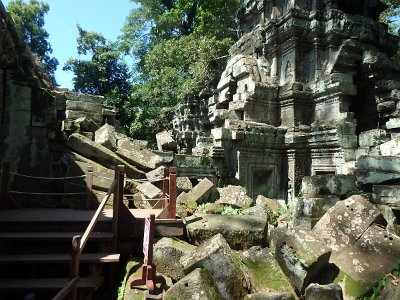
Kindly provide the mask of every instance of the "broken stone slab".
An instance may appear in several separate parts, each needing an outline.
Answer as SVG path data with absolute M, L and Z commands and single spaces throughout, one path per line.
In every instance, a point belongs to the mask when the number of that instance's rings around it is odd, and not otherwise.
M 192 199 L 198 204 L 204 203 L 208 201 L 210 196 L 216 188 L 213 182 L 208 179 L 209 178 L 204 178 L 188 193 L 188 197 Z
M 164 175 L 164 171 L 165 167 L 164 166 L 160 166 L 155 169 L 146 173 L 146 178 L 151 182 L 158 182 L 158 181 L 163 179 Z
M 94 132 L 100 128 L 100 126 L 95 122 L 91 119 L 86 117 L 81 117 L 77 119 L 74 122 L 80 131 L 89 132 Z
M 193 215 L 196 210 L 198 206 L 195 200 L 191 197 L 190 198 L 190 193 L 183 192 L 177 197 L 176 202 L 176 214 L 182 218 L 187 217 Z
M 161 157 L 135 143 L 132 141 L 125 139 L 118 141 L 118 148 L 116 152 L 122 158 L 134 165 L 142 169 L 154 169 L 162 163 Z
M 141 184 L 140 184 L 136 187 L 138 191 L 142 193 L 143 196 L 147 199 L 151 199 L 160 198 L 162 191 L 157 187 L 151 183 L 150 182 L 146 182 Z
M 101 124 L 103 118 L 101 114 L 89 112 L 79 111 L 73 110 L 69 110 L 67 109 L 65 114 L 67 119 L 77 119 L 85 116 L 91 119 L 98 124 Z
M 95 142 L 107 148 L 112 151 L 115 151 L 117 148 L 117 140 L 115 134 L 115 129 L 112 125 L 106 124 L 103 125 L 103 126 L 98 129 L 95 133 Z
M 173 151 L 175 152 L 177 148 L 177 145 L 170 132 L 167 131 L 163 131 L 156 134 L 156 137 L 158 149 L 160 151 Z
M 118 165 L 125 165 L 126 173 L 128 177 L 137 179 L 138 178 L 142 178 L 145 176 L 144 172 L 131 165 L 127 162 L 119 157 L 114 153 L 110 150 L 100 145 L 77 133 L 72 133 L 74 134 L 70 135 L 67 141 L 67 146 L 74 151 L 85 157 L 98 163 L 110 169 L 114 169 Z
M 245 300 L 294 300 L 297 298 L 296 297 L 292 295 L 287 293 L 275 292 L 258 292 L 260 293 L 255 293 L 246 295 L 244 299 Z
M 400 118 L 390 118 L 392 119 L 388 119 L 390 120 L 386 122 L 386 128 L 389 129 L 395 129 L 400 128 Z
M 276 235 L 274 243 L 275 245 L 275 256 L 280 266 L 298 295 L 303 295 L 306 287 L 312 282 L 315 282 L 321 279 L 321 272 L 324 270 L 328 270 L 331 252 L 320 249 L 315 250 L 314 247 L 310 247 L 309 242 L 311 240 L 315 240 L 311 233 L 306 233 L 305 235 L 297 230 L 281 230 L 274 230 Z
M 343 295 L 342 288 L 337 284 L 333 284 L 321 285 L 316 283 L 312 283 L 306 288 L 305 293 L 305 300 L 343 300 Z
M 154 244 L 153 257 L 153 262 L 157 267 L 157 271 L 163 274 L 167 275 L 173 279 L 173 281 L 178 281 L 184 277 L 183 268 L 179 261 L 182 256 L 187 253 L 194 250 L 196 247 L 179 239 L 164 237 L 158 241 Z
M 302 185 L 301 190 L 304 195 L 310 197 L 317 197 L 321 195 L 333 195 L 344 196 L 353 191 L 357 191 L 356 181 L 356 177 L 353 175 L 316 175 L 312 176 L 304 176 L 302 180 Z
M 177 193 L 185 192 L 189 192 L 193 187 L 192 183 L 188 177 L 177 177 L 176 182 Z
M 247 215 L 260 216 L 267 218 L 271 216 L 271 210 L 268 208 L 264 206 L 253 206 L 246 209 L 242 210 L 241 214 L 243 215 Z M 221 203 L 220 205 L 223 207 L 223 206 Z
M 217 202 L 224 205 L 229 205 L 235 208 L 237 208 L 244 209 L 249 207 L 253 204 L 253 200 L 246 194 L 246 190 L 243 187 L 239 186 L 232 185 L 228 185 L 228 186 L 222 188 L 218 188 L 219 193 L 220 197 L 216 202 Z
M 174 158 L 174 152 L 172 151 L 164 151 L 152 150 L 152 152 L 161 157 L 163 161 L 164 164 L 171 164 L 173 162 Z
M 400 186 L 396 185 L 374 185 L 372 188 L 373 193 L 373 197 L 372 198 L 374 203 L 387 205 L 391 207 L 400 208 Z
M 187 274 L 198 268 L 200 268 L 208 270 L 219 292 L 223 299 L 242 299 L 247 293 L 245 283 L 245 277 L 239 258 L 233 253 L 225 239 L 221 234 L 217 234 L 200 245 L 193 251 L 190 252 L 181 257 L 180 262 L 184 269 L 184 273 Z
M 267 219 L 264 217 L 244 215 L 226 215 L 208 214 L 210 215 L 194 216 L 186 220 L 186 228 L 189 241 L 194 244 L 198 245 L 217 234 L 222 234 L 232 249 L 247 249 L 255 245 L 265 246 L 267 241 L 268 227 Z
M 168 300 L 185 299 L 208 300 L 216 300 L 223 299 L 214 283 L 209 271 L 206 269 L 197 268 L 190 273 L 172 286 L 167 290 L 163 296 L 163 299 Z
M 354 195 L 347 199 L 336 203 L 333 207 L 329 209 L 325 215 L 321 218 L 315 226 L 312 231 L 322 244 L 333 252 L 331 256 L 335 257 L 342 251 L 355 243 L 368 228 L 371 224 L 377 220 L 381 215 L 377 207 L 368 201 L 363 197 L 359 195 Z
M 361 156 L 357 161 L 357 169 L 355 173 L 357 178 L 357 182 L 364 184 L 373 184 L 382 183 L 389 180 L 400 179 L 400 156 Z
M 273 214 L 278 215 L 281 209 L 282 210 L 283 209 L 277 200 L 268 198 L 262 195 L 260 195 L 256 198 L 255 205 L 258 207 L 265 207 L 269 209 Z
M 387 142 L 383 143 L 379 146 L 380 148 L 381 155 L 386 156 L 395 156 L 400 154 L 400 137 L 397 137 Z
M 362 147 L 370 147 L 379 145 L 383 143 L 387 140 L 386 133 L 387 132 L 383 129 L 374 129 L 363 132 L 362 131 L 359 135 L 359 146 Z
M 269 292 L 279 292 L 294 298 L 295 293 L 285 274 L 283 272 L 275 259 L 273 251 L 267 248 L 263 248 L 259 246 L 255 246 L 243 252 L 240 256 L 242 262 L 248 271 L 252 289 L 252 293 Z
M 385 228 L 375 224 L 368 227 L 362 235 L 349 247 L 340 252 L 340 254 L 332 260 L 340 269 L 353 278 L 360 281 L 373 284 L 379 280 L 382 275 L 391 272 L 396 262 L 400 256 L 400 237 L 396 235 L 388 233 Z

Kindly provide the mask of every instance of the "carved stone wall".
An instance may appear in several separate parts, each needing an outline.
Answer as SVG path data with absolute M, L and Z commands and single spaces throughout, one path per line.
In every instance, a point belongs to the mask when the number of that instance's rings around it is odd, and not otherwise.
M 390 58 L 396 51 L 398 38 L 388 33 L 386 25 L 378 22 L 379 14 L 386 8 L 380 1 L 338 0 L 245 0 L 238 14 L 240 38 L 230 50 L 230 58 L 218 84 L 216 95 L 208 100 L 209 108 L 209 120 L 213 127 L 211 134 L 214 140 L 213 156 L 221 184 L 229 182 L 237 182 L 245 186 L 254 197 L 258 192 L 271 197 L 289 198 L 299 193 L 302 176 L 348 172 L 347 166 L 355 163 L 359 134 L 372 129 L 384 128 L 386 123 L 399 117 L 400 97 L 399 66 Z

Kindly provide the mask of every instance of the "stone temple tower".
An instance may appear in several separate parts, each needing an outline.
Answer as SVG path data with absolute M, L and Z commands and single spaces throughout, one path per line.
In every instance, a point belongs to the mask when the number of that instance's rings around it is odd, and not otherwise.
M 349 174 L 355 166 L 356 158 L 361 149 L 358 143 L 358 134 L 372 130 L 376 136 L 389 119 L 400 116 L 400 68 L 391 58 L 397 50 L 398 38 L 388 33 L 387 26 L 379 22 L 379 15 L 386 7 L 378 0 L 245 0 L 238 12 L 240 38 L 230 50 L 230 58 L 222 75 L 215 96 L 202 101 L 203 106 L 207 105 L 209 126 L 204 126 L 205 113 L 200 114 L 196 119 L 203 120 L 201 128 L 213 128 L 198 135 L 212 138 L 211 155 L 216 169 L 215 176 L 221 183 L 238 183 L 246 187 L 249 193 L 255 197 L 260 193 L 269 197 L 288 199 L 299 193 L 302 176 L 325 174 Z M 390 133 L 395 134 L 397 128 L 392 128 Z M 186 134 L 177 130 L 182 137 Z

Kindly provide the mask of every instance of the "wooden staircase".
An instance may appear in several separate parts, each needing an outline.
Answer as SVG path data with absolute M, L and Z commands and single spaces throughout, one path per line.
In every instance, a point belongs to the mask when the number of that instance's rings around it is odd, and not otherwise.
M 53 299 L 60 290 L 67 286 L 71 278 L 70 273 L 70 267 L 73 261 L 71 241 L 73 237 L 78 235 L 82 236 L 94 211 L 64 210 L 41 209 L 41 210 L 27 210 L 12 210 L 0 212 L 0 299 L 23 299 L 28 294 L 34 294 L 36 299 Z M 86 246 L 80 257 L 79 280 L 77 286 L 77 299 L 97 299 L 96 293 L 109 279 L 112 269 L 111 263 L 119 262 L 120 255 L 111 251 L 112 247 L 113 235 L 111 231 L 112 219 L 100 218 L 88 241 Z

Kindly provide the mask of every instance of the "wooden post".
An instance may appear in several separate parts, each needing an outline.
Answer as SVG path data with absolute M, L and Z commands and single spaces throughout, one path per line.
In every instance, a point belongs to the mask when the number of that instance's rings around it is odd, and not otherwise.
M 2 169 L 1 178 L 0 197 L 0 209 L 5 209 L 9 208 L 8 205 L 8 195 L 10 176 L 10 166 L 9 162 L 3 162 Z
M 81 249 L 81 237 L 78 235 L 73 237 L 72 242 L 72 259 L 70 269 L 69 280 L 72 280 L 79 277 L 79 268 Z M 76 300 L 77 292 L 77 283 L 75 283 L 69 297 L 69 300 Z
M 171 219 L 176 219 L 176 184 L 177 172 L 176 167 L 173 167 L 169 168 L 169 199 L 168 214 L 168 218 Z
M 163 191 L 162 196 L 163 200 L 162 207 L 163 208 L 167 207 L 168 203 L 167 195 L 169 190 L 169 170 L 168 168 L 164 168 L 163 188 L 162 193 Z
M 113 212 L 112 229 L 113 235 L 112 250 L 116 252 L 117 246 L 118 236 L 118 232 L 119 212 L 123 210 L 119 208 L 123 207 L 123 191 L 124 185 L 125 167 L 122 165 L 118 165 L 116 168 L 115 173 L 116 185 L 114 189 L 113 208 Z
M 146 285 L 148 292 L 146 295 L 146 299 L 150 298 L 153 299 L 162 299 L 162 294 L 157 296 L 151 295 L 155 290 L 156 284 L 160 283 L 164 286 L 166 282 L 164 277 L 156 274 L 156 267 L 153 263 L 153 249 L 154 237 L 155 219 L 155 215 L 151 214 L 149 218 L 145 220 L 143 244 L 144 262 L 142 266 L 142 276 L 138 278 L 134 278 L 130 283 L 130 287 L 132 288 L 135 286 L 147 284 Z
M 91 206 L 92 200 L 93 179 L 93 167 L 92 165 L 88 165 L 86 177 L 87 193 L 87 194 L 85 202 L 85 209 L 88 210 L 92 208 Z

